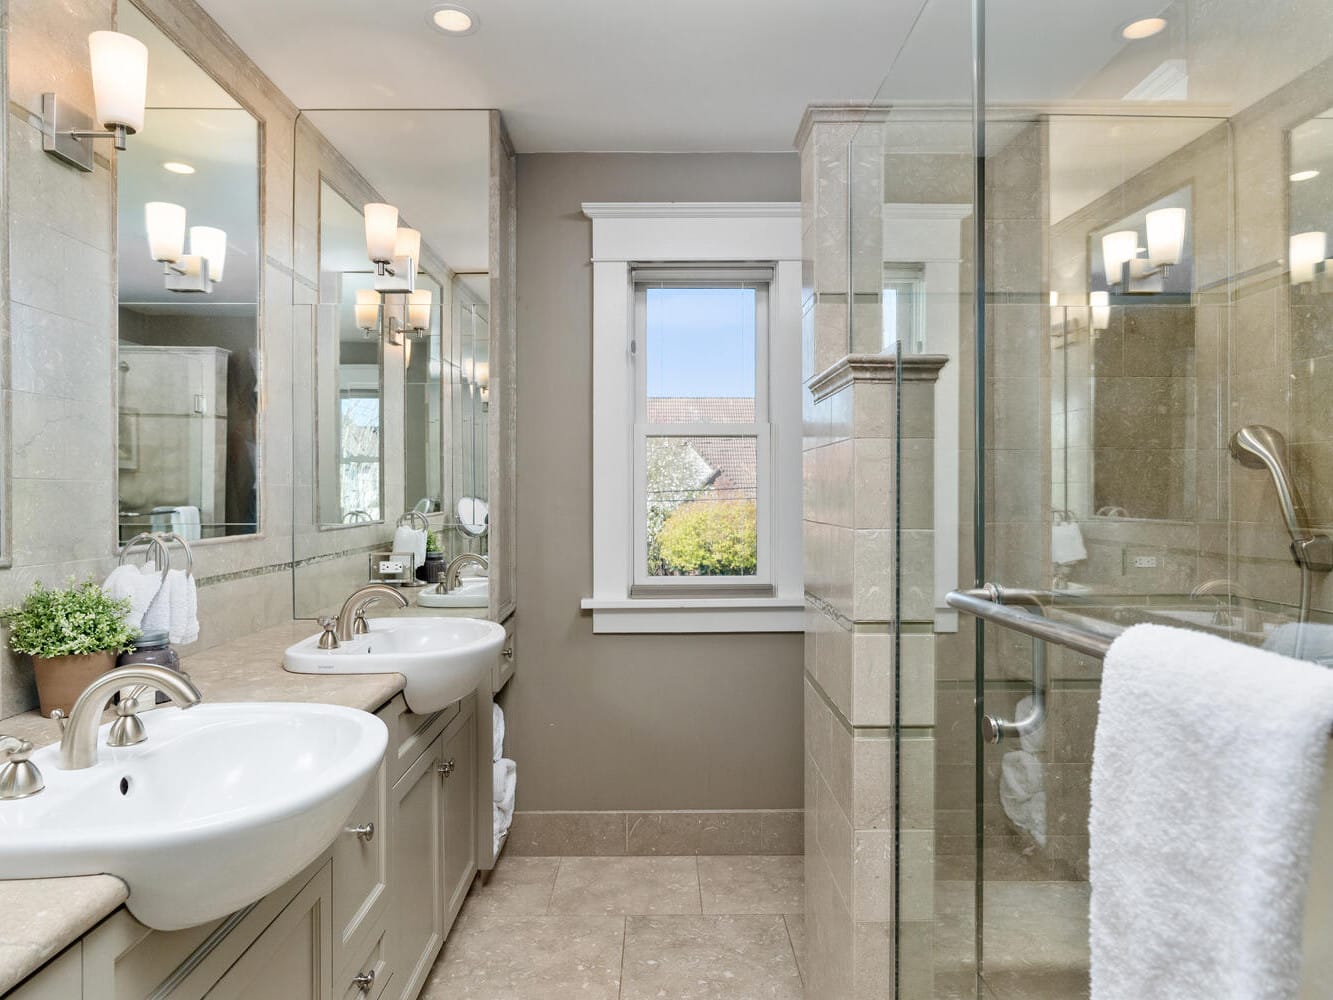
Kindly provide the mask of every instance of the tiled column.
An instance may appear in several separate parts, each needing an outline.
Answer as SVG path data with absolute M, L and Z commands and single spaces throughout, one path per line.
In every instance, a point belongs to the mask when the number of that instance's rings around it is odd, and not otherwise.
M 804 454 L 804 527 L 807 604 L 805 696 L 807 995 L 812 1000 L 887 1000 L 894 996 L 893 944 L 896 931 L 908 947 L 929 949 L 933 899 L 934 666 L 933 661 L 933 390 L 943 357 L 904 358 L 871 353 L 870 329 L 879 330 L 879 277 L 882 273 L 882 149 L 875 136 L 878 110 L 811 109 L 801 133 L 807 288 L 805 296 L 806 404 Z M 912 982 L 903 979 L 901 997 L 930 997 L 929 961 L 912 964 Z M 895 768 L 903 781 L 895 796 Z

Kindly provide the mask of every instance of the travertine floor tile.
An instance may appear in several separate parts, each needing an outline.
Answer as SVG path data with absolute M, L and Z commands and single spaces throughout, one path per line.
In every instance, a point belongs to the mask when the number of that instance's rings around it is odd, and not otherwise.
M 519 917 L 473 914 L 459 921 L 449 937 L 421 996 L 421 1000 L 618 1000 L 624 937 L 624 918 L 601 916 Z
M 776 856 L 770 857 L 741 856 L 737 857 L 700 857 L 698 861 L 703 913 L 708 914 L 773 914 L 800 913 L 804 912 L 803 857 Z
M 475 884 L 468 897 L 466 905 L 470 913 L 504 915 L 545 915 L 547 911 L 560 862 L 560 858 L 549 858 L 516 856 L 501 858 L 486 885 Z
M 701 914 L 698 868 L 695 857 L 634 857 L 630 858 L 562 858 L 549 909 L 550 914 Z
M 622 1000 L 801 1000 L 802 988 L 784 919 L 778 915 L 742 915 L 738 916 L 701 916 L 629 917 L 626 922 Z
M 806 942 L 805 919 L 803 914 L 785 914 L 784 918 L 791 943 L 798 970 L 803 982 L 805 978 L 806 948 Z

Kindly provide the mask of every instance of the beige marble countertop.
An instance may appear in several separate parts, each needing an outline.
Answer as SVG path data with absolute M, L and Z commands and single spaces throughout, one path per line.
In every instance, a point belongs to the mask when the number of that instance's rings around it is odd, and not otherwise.
M 319 631 L 311 621 L 292 621 L 183 658 L 183 666 L 209 703 L 272 701 L 329 703 L 375 712 L 405 686 L 401 674 L 359 675 L 308 675 L 287 673 L 280 664 L 286 646 Z M 0 910 L 7 918 L 0 932 L 0 994 L 4 993 L 120 907 L 128 898 L 127 886 L 112 875 L 0 881 Z M 37 747 L 53 743 L 60 737 L 57 725 L 34 711 L 0 721 L 0 732 L 28 739 Z

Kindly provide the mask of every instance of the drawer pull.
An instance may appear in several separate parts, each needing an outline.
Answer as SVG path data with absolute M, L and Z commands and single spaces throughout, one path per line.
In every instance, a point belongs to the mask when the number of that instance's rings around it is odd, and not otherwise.
M 437 765 L 436 769 L 438 773 L 447 778 L 452 774 L 456 766 L 456 760 L 452 758 Z
M 514 656 L 514 650 L 512 646 L 507 646 L 502 651 L 501 655 L 508 660 L 512 660 Z
M 375 826 L 373 822 L 368 822 L 363 825 L 345 827 L 345 832 L 355 836 L 364 842 L 368 842 L 372 841 L 375 835 Z
M 371 969 L 357 975 L 352 978 L 351 984 L 364 994 L 368 992 L 373 987 L 376 977 L 375 969 Z

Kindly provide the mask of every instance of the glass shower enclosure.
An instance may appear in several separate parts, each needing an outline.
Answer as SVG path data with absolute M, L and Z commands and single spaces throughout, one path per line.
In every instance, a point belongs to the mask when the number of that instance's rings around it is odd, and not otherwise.
M 895 644 L 933 643 L 934 725 L 897 716 L 893 984 L 899 997 L 1067 1000 L 1088 995 L 1088 819 L 1090 774 L 1101 665 L 1095 649 L 1135 622 L 1166 623 L 1333 664 L 1333 652 L 1290 624 L 1333 620 L 1333 290 L 1328 233 L 1333 227 L 1333 8 L 1320 0 L 1037 4 L 1022 0 L 927 0 L 892 48 L 887 74 L 851 144 L 849 161 L 875 180 L 852 187 L 851 230 L 883 233 L 877 244 L 852 239 L 852 351 L 946 355 L 934 401 L 934 620 L 894 622 Z M 980 620 L 946 598 L 990 583 L 976 600 L 1022 606 L 1056 627 L 1091 636 L 1082 652 Z M 898 588 L 922 586 L 923 566 L 898 556 Z M 909 551 L 913 525 L 899 518 L 897 553 Z M 909 497 L 913 477 L 899 474 L 899 501 Z M 910 442 L 898 440 L 900 467 L 911 457 Z M 928 769 L 904 771 L 925 755 Z

